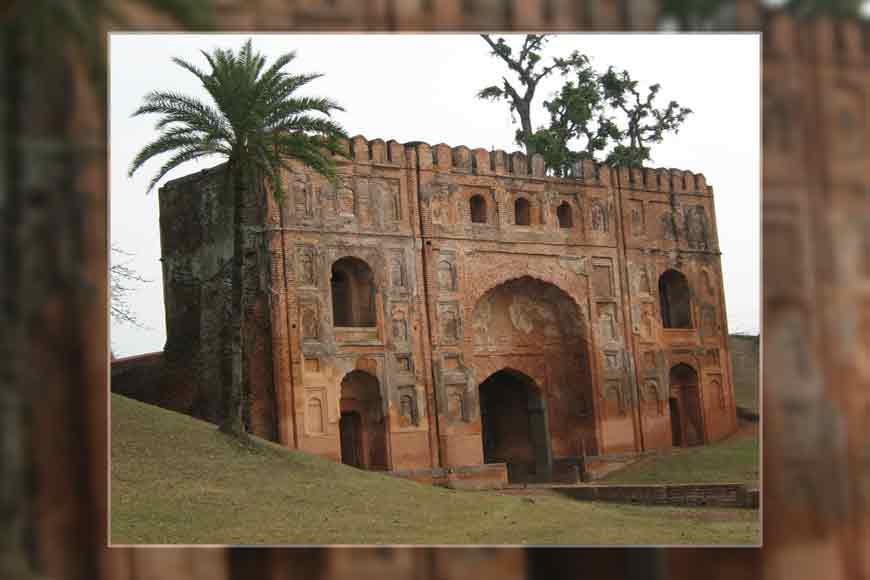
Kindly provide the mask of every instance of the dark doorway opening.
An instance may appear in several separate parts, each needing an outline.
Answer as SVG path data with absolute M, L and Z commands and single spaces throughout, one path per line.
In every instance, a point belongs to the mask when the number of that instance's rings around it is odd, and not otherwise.
M 342 379 L 340 407 L 341 411 L 340 428 L 342 462 L 351 465 L 370 470 L 389 470 L 387 433 L 388 429 L 388 421 L 383 409 L 378 379 L 367 372 L 360 370 L 353 370 Z
M 573 228 L 573 221 L 572 210 L 569 204 L 564 201 L 557 209 L 557 216 L 560 228 Z
M 681 363 L 671 368 L 670 372 L 671 410 L 671 419 L 672 429 L 679 429 L 679 444 L 675 440 L 674 445 L 693 446 L 703 444 L 704 440 L 703 422 L 699 392 L 699 384 L 697 372 L 691 366 Z M 674 404 L 677 408 L 677 417 L 674 416 Z
M 516 199 L 515 204 L 515 224 L 520 225 L 527 226 L 531 224 L 531 211 L 530 202 L 526 199 L 521 197 Z
M 470 208 L 470 215 L 472 223 L 487 223 L 487 207 L 485 199 L 480 195 L 475 195 L 470 198 L 469 204 Z
M 359 413 L 355 412 L 345 412 L 341 414 L 340 422 L 341 458 L 344 464 L 359 468 L 363 468 L 362 455 L 362 422 Z
M 533 380 L 521 373 L 510 370 L 502 370 L 493 374 L 480 385 L 480 399 L 482 438 L 485 463 L 507 463 L 509 481 L 548 481 L 552 475 L 552 454 L 547 422 L 546 404 Z
M 669 398 L 670 417 L 672 436 L 672 446 L 682 446 L 682 432 L 681 419 L 679 409 L 679 403 L 677 398 L 673 397 Z

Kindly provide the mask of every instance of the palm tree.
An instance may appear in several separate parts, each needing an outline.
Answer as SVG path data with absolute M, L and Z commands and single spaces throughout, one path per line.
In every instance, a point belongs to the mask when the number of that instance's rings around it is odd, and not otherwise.
M 333 111 L 343 110 L 334 101 L 324 98 L 294 96 L 297 90 L 322 75 L 316 74 L 290 74 L 283 69 L 296 57 L 294 52 L 283 54 L 266 69 L 266 58 L 253 50 L 249 39 L 239 51 L 216 49 L 210 54 L 202 51 L 211 69 L 209 73 L 180 58 L 174 58 L 173 62 L 195 75 L 213 100 L 213 105 L 175 92 L 157 91 L 150 92 L 133 115 L 157 114 L 162 116 L 157 125 L 162 131 L 155 140 L 142 148 L 130 165 L 130 176 L 153 157 L 165 154 L 172 155 L 151 179 L 149 191 L 171 170 L 189 161 L 212 155 L 226 158 L 225 187 L 231 187 L 234 201 L 234 245 L 232 270 L 231 315 L 232 345 L 231 377 L 225 377 L 222 385 L 223 413 L 221 430 L 239 436 L 245 436 L 241 402 L 248 392 L 243 369 L 243 343 L 242 322 L 243 304 L 242 279 L 244 236 L 242 214 L 244 192 L 249 188 L 267 184 L 280 198 L 283 192 L 281 174 L 292 158 L 298 160 L 328 178 L 335 179 L 335 163 L 331 154 L 345 154 L 340 139 L 347 137 L 342 127 L 328 118 Z

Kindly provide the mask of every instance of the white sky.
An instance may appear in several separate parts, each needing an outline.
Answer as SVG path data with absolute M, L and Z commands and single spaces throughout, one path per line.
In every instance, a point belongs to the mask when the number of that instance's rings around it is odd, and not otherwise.
M 680 131 L 652 149 L 652 166 L 685 169 L 704 174 L 714 190 L 730 332 L 759 332 L 760 265 L 760 198 L 759 35 L 716 35 L 564 34 L 553 37 L 544 52 L 545 57 L 568 54 L 575 49 L 589 56 L 594 67 L 603 72 L 609 65 L 628 70 L 641 87 L 660 82 L 659 107 L 674 99 L 694 110 Z M 296 72 L 318 72 L 326 75 L 308 85 L 302 93 L 334 98 L 347 110 L 336 117 L 349 134 L 402 142 L 420 140 L 433 144 L 518 150 L 507 104 L 479 101 L 474 94 L 485 86 L 498 83 L 505 69 L 478 35 L 259 35 L 253 35 L 255 48 L 272 58 L 294 49 L 298 54 L 289 69 Z M 175 55 L 207 68 L 200 51 L 216 47 L 237 48 L 251 35 L 180 35 L 112 34 L 110 41 L 110 222 L 112 244 L 136 255 L 123 260 L 151 283 L 135 285 L 129 302 L 146 329 L 111 323 L 111 344 L 116 355 L 124 356 L 162 350 L 165 336 L 157 193 L 146 194 L 147 184 L 164 160 L 153 160 L 130 179 L 126 170 L 138 150 L 155 137 L 156 116 L 130 117 L 149 90 L 171 90 L 207 99 L 195 77 L 169 61 Z M 537 127 L 547 121 L 540 103 L 560 85 L 557 77 L 539 87 L 532 121 Z M 190 163 L 170 173 L 164 181 L 219 163 L 219 159 Z M 507 36 L 513 47 L 519 47 L 522 36 Z

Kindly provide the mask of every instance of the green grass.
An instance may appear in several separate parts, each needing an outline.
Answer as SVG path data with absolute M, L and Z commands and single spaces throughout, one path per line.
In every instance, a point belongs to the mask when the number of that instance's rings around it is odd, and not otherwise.
M 757 437 L 735 437 L 721 442 L 701 447 L 683 448 L 674 449 L 661 455 L 652 456 L 618 471 L 614 472 L 603 478 L 602 483 L 626 483 L 635 484 L 658 483 L 758 483 L 760 458 Z
M 111 539 L 114 544 L 154 543 L 269 544 L 577 544 L 755 544 L 760 540 L 757 510 L 699 508 L 694 509 L 581 502 L 554 496 L 521 497 L 491 492 L 464 492 L 424 485 L 381 474 L 359 471 L 311 454 L 288 450 L 258 439 L 246 446 L 220 433 L 214 426 L 177 414 L 112 395 Z

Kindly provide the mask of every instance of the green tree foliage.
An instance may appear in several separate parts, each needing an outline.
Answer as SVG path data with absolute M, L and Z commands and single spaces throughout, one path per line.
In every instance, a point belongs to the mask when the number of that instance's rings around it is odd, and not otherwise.
M 569 65 L 561 68 L 564 77 L 569 78 L 553 96 L 542 104 L 550 117 L 549 127 L 541 127 L 530 137 L 536 149 L 544 158 L 546 166 L 558 176 L 567 176 L 576 161 L 583 159 L 595 159 L 598 152 L 606 148 L 611 141 L 619 138 L 620 133 L 613 117 L 606 109 L 598 77 L 586 58 L 575 51 L 568 60 Z M 573 151 L 568 143 L 580 139 L 586 144 L 580 151 Z
M 660 7 L 661 15 L 676 20 L 680 30 L 706 30 L 717 27 L 711 25 L 734 4 L 734 0 L 662 0 Z M 762 0 L 762 4 L 787 11 L 799 17 L 817 17 L 826 15 L 836 18 L 863 18 L 862 7 L 865 0 Z M 719 27 L 727 27 L 727 23 L 721 23 Z
M 826 15 L 838 18 L 860 18 L 862 15 L 862 9 L 863 0 L 788 0 L 783 7 L 798 16 L 816 17 Z
M 295 57 L 293 51 L 280 56 L 269 67 L 264 56 L 254 50 L 249 39 L 239 51 L 216 49 L 211 53 L 202 52 L 210 68 L 205 71 L 185 60 L 174 58 L 173 62 L 197 77 L 212 99 L 211 103 L 171 91 L 152 91 L 133 115 L 155 114 L 161 116 L 156 126 L 161 132 L 155 140 L 143 147 L 132 162 L 129 172 L 131 176 L 148 161 L 157 156 L 171 155 L 150 180 L 149 191 L 171 170 L 189 161 L 213 155 L 226 158 L 226 187 L 231 187 L 234 201 L 234 255 L 232 267 L 232 346 L 231 377 L 225 377 L 223 386 L 224 414 L 221 427 L 224 431 L 240 436 L 244 435 L 242 400 L 247 398 L 249 390 L 243 370 L 242 315 L 244 311 L 242 285 L 244 234 L 241 220 L 244 192 L 267 183 L 280 199 L 283 192 L 281 171 L 290 167 L 290 159 L 297 159 L 328 178 L 335 178 L 335 162 L 331 154 L 345 154 L 340 139 L 347 137 L 342 127 L 330 119 L 331 113 L 343 109 L 330 98 L 297 96 L 298 90 L 322 75 L 316 74 L 291 74 L 285 70 Z
M 581 68 L 589 63 L 587 58 L 575 52 L 569 59 L 554 58 L 550 64 L 539 67 L 542 59 L 540 52 L 547 42 L 547 35 L 527 35 L 517 55 L 501 36 L 494 41 L 490 35 L 482 34 L 482 38 L 490 45 L 492 55 L 502 60 L 518 78 L 518 84 L 511 82 L 507 76 L 503 76 L 501 85 L 491 85 L 478 92 L 478 98 L 495 101 L 504 100 L 509 104 L 512 117 L 515 112 L 519 116 L 520 126 L 516 133 L 516 142 L 524 147 L 529 160 L 534 153 L 538 152 L 537 146 L 542 142 L 542 137 L 535 138 L 531 115 L 531 107 L 539 83 L 556 70 L 564 71 L 574 67 Z
M 674 18 L 677 22 L 681 30 L 706 29 L 706 24 L 716 17 L 729 2 L 733 4 L 734 0 L 662 0 L 660 7 L 662 16 Z
M 568 176 L 579 159 L 596 159 L 599 154 L 612 146 L 606 162 L 621 165 L 639 165 L 650 158 L 650 145 L 662 142 L 665 133 L 677 132 L 691 111 L 672 100 L 665 108 L 656 108 L 655 100 L 661 85 L 650 85 L 645 97 L 640 94 L 637 81 L 632 80 L 627 71 L 617 72 L 611 67 L 602 75 L 593 69 L 587 56 L 575 51 L 567 58 L 553 57 L 551 64 L 538 68 L 546 38 L 542 35 L 527 35 L 517 56 L 501 37 L 494 41 L 487 35 L 482 35 L 490 47 L 493 55 L 504 61 L 519 78 L 520 91 L 504 76 L 501 85 L 491 85 L 478 92 L 478 98 L 508 101 L 511 112 L 519 114 L 520 126 L 516 133 L 516 142 L 524 146 L 530 161 L 533 154 L 540 153 L 548 170 L 559 176 Z M 540 81 L 555 72 L 561 75 L 564 84 L 543 105 L 549 116 L 549 125 L 533 128 L 531 113 L 534 96 Z
M 657 108 L 654 101 L 661 87 L 657 84 L 650 85 L 644 97 L 638 89 L 638 82 L 632 79 L 627 71 L 617 72 L 611 66 L 600 79 L 603 95 L 611 107 L 623 112 L 627 120 L 627 126 L 620 133 L 619 141 L 607 159 L 608 163 L 616 165 L 640 165 L 650 158 L 650 145 L 662 142 L 665 133 L 672 132 L 677 133 L 681 125 L 692 111 L 672 99 L 665 108 Z

